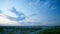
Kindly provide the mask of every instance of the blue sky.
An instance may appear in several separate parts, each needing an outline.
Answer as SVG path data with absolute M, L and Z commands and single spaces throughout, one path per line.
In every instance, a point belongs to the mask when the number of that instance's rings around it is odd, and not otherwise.
M 31 25 L 38 25 L 42 26 L 40 25 L 52 26 L 50 25 L 55 26 L 59 25 L 60 27 L 60 3 L 59 5 L 60 1 L 60 0 L 0 0 L 0 11 L 1 9 L 3 13 L 2 14 L 4 14 L 14 18 L 18 18 L 18 15 L 16 13 L 12 12 L 11 11 L 13 7 L 15 8 L 18 13 L 23 13 L 25 16 L 24 15 L 25 19 L 19 21 L 18 23 L 20 23 L 20 25 L 28 25 L 26 26 Z M 8 20 L 13 21 L 11 20 L 7 18 Z M 1 13 L 1 10 L 0 12 Z M 0 20 L 1 20 L 1 19 L 0 18 Z M 3 22 L 4 22 L 4 21 L 3 20 Z M 17 21 L 16 20 L 16 22 L 17 22 Z M 10 23 L 10 22 L 9 21 L 9 23 Z M 22 23 L 21 24 L 21 22 L 22 22 Z

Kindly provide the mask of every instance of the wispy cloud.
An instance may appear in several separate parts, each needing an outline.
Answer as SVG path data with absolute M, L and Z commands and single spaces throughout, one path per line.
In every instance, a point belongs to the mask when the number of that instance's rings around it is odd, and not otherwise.
M 9 19 L 17 21 L 24 20 L 25 18 L 24 12 L 23 14 L 21 11 L 21 13 L 17 11 L 15 7 L 12 7 L 11 12 L 16 14 L 18 17 L 16 18 L 8 16 L 6 17 Z
M 15 21 L 14 21 L 7 19 L 8 18 L 4 16 L 3 18 L 3 14 L 1 17 L 0 15 L 0 26 L 11 26 L 20 25 Z
M 12 22 L 15 24 L 19 23 L 20 25 L 54 25 L 56 23 L 56 25 L 59 25 L 60 23 L 59 23 L 60 22 L 59 20 L 60 20 L 59 18 L 60 18 L 60 10 L 59 10 L 59 7 L 60 7 L 59 4 L 58 0 L 11 0 L 10 2 L 7 1 L 7 2 L 5 2 L 3 3 L 3 1 L 2 2 L 0 2 L 1 6 L 0 6 L 1 8 L 0 9 L 3 9 L 3 12 L 7 14 L 5 14 L 7 16 L 7 18 L 5 18 L 4 19 L 2 18 L 2 19 L 0 19 L 2 22 L 1 23 L 4 24 L 4 23 L 6 21 L 6 22 L 9 22 L 8 24 L 10 24 L 10 21 L 12 25 Z M 12 9 L 10 10 L 10 12 L 9 11 L 7 11 L 8 10 L 8 8 L 10 9 L 12 7 Z M 12 17 L 16 15 L 13 15 L 13 14 L 16 14 L 17 18 L 16 17 Z M 3 5 L 6 4 L 6 6 Z M 10 15 L 13 15 L 13 16 L 10 16 Z M 14 6 L 13 8 L 12 6 Z M 7 10 L 5 11 L 5 10 Z M 10 13 L 10 12 L 12 12 Z M 12 20 L 14 20 L 12 21 Z M 8 6 L 8 7 L 7 6 Z M 6 8 L 6 9 L 5 8 Z M 0 12 L 1 13 L 1 12 Z M 13 14 L 12 14 L 13 13 Z M 18 22 L 17 21 L 18 21 Z M 15 23 L 14 22 L 15 22 Z M 17 23 L 16 23 L 17 22 Z M 6 23 L 7 24 L 7 23 Z

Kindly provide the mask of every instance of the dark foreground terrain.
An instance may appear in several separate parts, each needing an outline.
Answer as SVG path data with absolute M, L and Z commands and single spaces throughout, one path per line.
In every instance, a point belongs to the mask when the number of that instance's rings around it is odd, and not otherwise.
M 0 26 L 0 34 L 60 34 L 60 26 L 48 26 L 50 27 L 46 26 Z

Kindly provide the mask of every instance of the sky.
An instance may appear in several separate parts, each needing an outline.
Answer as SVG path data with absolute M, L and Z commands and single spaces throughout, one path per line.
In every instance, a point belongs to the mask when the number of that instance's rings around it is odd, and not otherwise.
M 9 26 L 60 26 L 60 0 L 0 0 L 0 26 L 6 26 L 4 25 Z

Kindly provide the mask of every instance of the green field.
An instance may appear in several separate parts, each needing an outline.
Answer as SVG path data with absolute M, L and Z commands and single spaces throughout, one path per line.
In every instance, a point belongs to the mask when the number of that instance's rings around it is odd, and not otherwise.
M 40 33 L 42 34 L 60 34 L 60 28 L 55 28 L 57 27 L 49 29 L 43 31 L 43 32 Z

